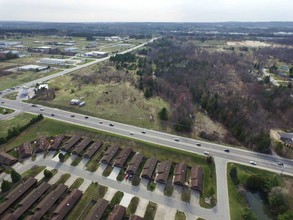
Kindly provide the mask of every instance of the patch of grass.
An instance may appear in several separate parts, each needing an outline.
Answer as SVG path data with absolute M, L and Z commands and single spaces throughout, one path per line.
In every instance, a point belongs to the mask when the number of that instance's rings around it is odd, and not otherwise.
M 169 197 L 172 196 L 174 187 L 173 186 L 172 182 L 169 181 L 165 186 L 164 189 L 164 195 Z
M 153 181 L 151 179 L 148 183 L 147 188 L 147 190 L 152 191 L 154 191 L 156 187 L 156 183 Z
M 76 188 L 77 189 L 84 181 L 84 179 L 82 178 L 77 178 L 70 187 L 69 189 L 75 189 Z
M 181 196 L 181 200 L 188 203 L 190 202 L 191 193 L 191 189 L 190 191 L 189 187 L 183 186 L 182 189 Z
M 110 203 L 112 206 L 116 206 L 114 205 L 119 204 L 122 199 L 124 195 L 124 193 L 120 191 L 118 191 L 118 193 L 117 191 L 111 200 Z
M 24 172 L 22 175 L 23 178 L 34 177 L 36 176 L 46 168 L 46 166 L 33 166 L 32 168 Z
M 140 179 L 139 175 L 133 175 L 132 179 L 131 180 L 131 184 L 134 186 L 138 186 L 140 184 L 141 178 Z
M 108 177 L 111 173 L 113 169 L 114 168 L 110 165 L 108 165 L 106 169 L 103 171 L 102 175 L 106 177 Z
M 6 137 L 7 135 L 8 130 L 13 128 L 14 127 L 21 127 L 30 122 L 30 120 L 35 116 L 30 114 L 24 113 L 20 113 L 22 114 L 17 115 L 13 118 L 8 120 L 1 120 L 0 127 L 0 137 Z M 8 149 L 3 149 L 6 150 Z
M 145 212 L 144 217 L 143 219 L 146 220 L 153 220 L 155 216 L 157 208 L 157 204 L 152 202 L 148 202 L 150 203 L 148 204 Z
M 0 113 L 3 114 L 9 114 L 15 112 L 15 110 L 7 108 L 0 107 Z
M 68 219 L 85 219 L 86 215 L 88 214 L 90 210 L 93 205 L 94 204 L 90 205 L 91 201 L 93 200 L 97 201 L 99 198 L 103 198 L 108 188 L 104 186 L 102 186 L 97 183 L 92 183 L 87 189 L 82 196 L 78 202 L 73 210 L 72 210 L 67 218 Z
M 121 180 L 122 182 L 125 176 L 125 170 L 126 169 L 122 168 L 119 173 L 117 177 L 116 176 L 116 180 L 121 182 Z
M 70 178 L 71 174 L 67 173 L 65 174 L 63 174 L 60 178 L 55 184 L 56 185 L 63 184 Z
M 185 220 L 186 218 L 186 216 L 184 212 L 177 210 L 175 217 L 175 220 Z
M 10 93 L 3 96 L 3 98 L 12 100 L 16 100 L 18 95 L 18 92 L 12 92 L 14 93 Z
M 126 215 L 128 215 L 128 216 L 132 214 L 135 214 L 135 212 L 137 208 L 139 202 L 139 198 L 135 196 L 135 197 L 132 198 L 128 207 L 126 211 Z
M 79 156 L 74 160 L 72 161 L 71 166 L 77 166 L 82 159 L 83 158 Z

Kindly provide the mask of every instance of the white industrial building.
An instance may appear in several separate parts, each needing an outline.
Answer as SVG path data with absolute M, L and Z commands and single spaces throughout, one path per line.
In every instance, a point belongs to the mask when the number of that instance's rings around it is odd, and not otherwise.
M 43 58 L 38 61 L 41 63 L 42 63 L 50 65 L 66 65 L 75 64 L 76 62 L 75 60 L 63 59 L 47 58 Z
M 18 70 L 21 71 L 41 71 L 49 68 L 48 67 L 48 66 L 31 65 L 26 65 L 24 66 L 18 67 Z
M 108 53 L 107 52 L 99 51 L 90 51 L 92 52 L 88 52 L 84 53 L 84 56 L 87 57 L 98 57 L 99 58 L 108 56 Z

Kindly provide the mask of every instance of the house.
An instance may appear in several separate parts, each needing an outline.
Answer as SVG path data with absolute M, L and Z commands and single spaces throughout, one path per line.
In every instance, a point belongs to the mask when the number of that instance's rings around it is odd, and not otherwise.
M 37 180 L 34 178 L 30 177 L 25 181 L 23 182 L 19 185 L 12 191 L 7 195 L 5 196 L 5 200 L 0 206 L 0 216 L 5 211 L 17 200 L 37 183 Z
M 65 217 L 70 211 L 78 201 L 82 195 L 82 191 L 81 191 L 77 189 L 73 189 L 73 191 L 59 204 L 55 210 L 51 219 L 54 220 L 61 220 L 65 218 Z
M 143 168 L 143 171 L 141 177 L 146 178 L 151 180 L 153 179 L 153 175 L 158 161 L 157 160 L 157 159 L 153 157 L 154 158 L 149 158 L 146 162 Z
M 184 163 L 180 163 L 176 165 L 174 175 L 175 176 L 173 181 L 174 183 L 174 184 L 183 186 L 184 185 L 185 185 L 187 170 L 187 165 Z
M 22 200 L 18 203 L 18 208 L 11 214 L 3 218 L 3 220 L 16 220 L 20 218 L 37 200 L 41 197 L 50 189 L 51 185 L 46 182 L 44 182 L 35 189 L 28 195 Z
M 56 137 L 55 137 L 53 141 L 53 144 L 49 146 L 49 150 L 54 150 L 54 151 L 58 150 L 61 144 L 65 137 L 64 135 L 60 135 Z
M 84 157 L 89 158 L 90 158 L 102 147 L 103 143 L 104 142 L 96 142 L 94 143 L 89 147 L 84 155 Z
M 43 137 L 39 138 L 36 142 L 35 149 L 35 153 L 37 153 L 41 152 L 46 151 L 46 149 L 49 143 L 46 137 Z
M 108 220 L 122 220 L 126 212 L 126 208 L 120 205 L 115 205 L 114 209 L 113 210 L 110 214 L 108 218 Z
M 35 213 L 27 218 L 29 220 L 37 220 L 42 219 L 42 218 L 49 210 L 54 205 L 67 189 L 68 187 L 62 184 L 59 184 L 56 189 L 50 192 L 36 207 L 36 209 Z
M 110 164 L 111 161 L 114 157 L 120 148 L 116 146 L 112 146 L 114 147 L 109 147 L 107 151 L 105 152 L 103 157 L 101 161 L 103 163 Z
M 126 169 L 126 173 L 133 174 L 137 174 L 139 167 L 143 159 L 143 155 L 139 153 L 138 153 L 134 155 L 130 162 L 127 171 Z
M 66 151 L 70 151 L 70 150 L 81 138 L 82 137 L 78 135 L 74 135 L 76 136 L 71 137 L 65 144 L 61 149 L 61 150 Z
M 196 190 L 198 190 L 200 192 L 202 191 L 203 179 L 203 171 L 202 167 L 198 166 L 194 166 L 196 167 L 192 167 L 191 171 L 190 184 L 190 188 Z
M 25 143 L 19 147 L 19 155 L 21 158 L 25 158 L 31 156 L 32 154 L 32 150 L 31 143 L 29 142 L 27 142 Z
M 162 183 L 166 184 L 168 179 L 169 173 L 171 168 L 172 162 L 168 160 L 166 161 L 160 162 L 158 165 L 158 167 L 156 181 Z
M 114 166 L 122 168 L 124 165 L 126 161 L 130 155 L 132 151 L 130 148 L 124 148 L 124 150 L 123 148 L 116 159 L 116 163 L 115 161 Z
M 85 219 L 88 220 L 100 220 L 104 213 L 107 207 L 108 207 L 109 201 L 106 200 L 101 198 L 101 199 L 98 200 L 96 204 L 90 211 L 86 217 Z
M 17 159 L 9 154 L 6 154 L 8 153 L 2 151 L 1 153 L 0 151 L 0 165 L 10 166 L 17 162 Z
M 280 132 L 278 133 L 279 135 L 280 140 L 284 142 L 286 144 L 293 144 L 293 133 Z
M 86 138 L 78 144 L 72 152 L 74 154 L 76 154 L 82 156 L 81 153 L 91 142 L 92 140 L 90 138 Z
M 76 63 L 78 61 L 66 59 L 62 59 L 48 58 L 43 58 L 41 59 L 37 62 L 50 65 L 71 65 Z

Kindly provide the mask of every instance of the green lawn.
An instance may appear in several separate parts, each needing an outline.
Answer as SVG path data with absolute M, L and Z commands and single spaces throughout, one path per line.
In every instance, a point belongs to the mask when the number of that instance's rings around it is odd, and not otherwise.
M 118 191 L 118 193 L 117 191 L 111 200 L 110 203 L 112 206 L 116 206 L 114 205 L 119 204 L 122 199 L 124 195 L 124 193 L 120 191 Z
M 22 114 L 17 115 L 13 118 L 8 120 L 1 120 L 0 127 L 0 137 L 6 137 L 8 129 L 12 129 L 14 127 L 21 126 L 19 127 L 23 126 L 29 122 L 29 121 L 35 116 L 30 114 L 24 113 L 20 113 Z
M 177 210 L 175 218 L 175 220 L 185 220 L 186 218 L 185 213 L 181 211 L 179 211 Z
M 64 173 L 66 174 L 63 174 L 60 178 L 55 184 L 55 185 L 64 184 L 71 176 L 72 175 L 68 173 Z
M 70 189 L 74 189 L 79 187 L 84 181 L 84 179 L 82 178 L 77 178 L 70 187 Z
M 12 100 L 16 100 L 18 95 L 18 92 L 12 92 L 14 93 L 10 93 L 3 96 L 3 98 L 9 99 Z
M 153 220 L 155 216 L 157 208 L 157 204 L 152 202 L 149 202 L 149 203 L 146 209 L 145 214 L 143 219 L 146 220 Z
M 0 107 L 0 114 L 9 114 L 14 112 L 14 110 L 7 108 Z
M 137 208 L 139 202 L 139 198 L 135 196 L 131 199 L 129 206 L 127 207 L 126 214 L 128 215 L 135 214 L 135 212 Z
M 35 166 L 30 169 L 24 172 L 22 175 L 23 178 L 31 177 L 35 177 L 36 176 L 46 168 L 46 166 Z

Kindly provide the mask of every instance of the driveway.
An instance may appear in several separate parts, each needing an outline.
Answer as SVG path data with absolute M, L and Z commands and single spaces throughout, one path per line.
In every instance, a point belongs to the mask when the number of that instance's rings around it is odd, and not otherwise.
M 70 178 L 64 183 L 66 186 L 70 187 L 75 181 L 78 177 L 78 176 L 71 174 Z
M 200 193 L 196 191 L 191 189 L 191 191 L 190 204 L 194 205 L 199 204 L 200 194 Z
M 124 195 L 122 199 L 119 204 L 125 207 L 129 207 L 128 206 L 131 200 L 134 196 L 134 195 L 128 193 L 124 193 Z
M 111 173 L 108 177 L 108 178 L 116 181 L 116 179 L 121 169 L 122 168 L 114 167 Z
M 108 165 L 104 163 L 100 163 L 99 167 L 98 168 L 95 172 L 96 174 L 102 176 L 102 174 L 107 167 Z
M 174 185 L 173 188 L 173 192 L 172 197 L 178 200 L 182 200 L 181 199 L 182 186 Z
M 88 187 L 89 187 L 92 182 L 92 181 L 85 179 L 84 178 L 84 182 L 80 185 L 78 189 L 84 193 Z
M 79 155 L 72 154 L 64 163 L 64 164 L 71 165 L 71 164 L 78 156 Z
M 85 166 L 89 161 L 91 159 L 87 158 L 83 158 L 76 167 L 80 168 L 81 169 L 85 169 Z
M 175 219 L 175 214 L 176 216 L 177 209 L 171 208 L 163 205 L 157 204 L 157 209 L 154 220 L 166 220 Z
M 48 182 L 49 184 L 53 184 L 57 182 L 64 173 L 65 175 L 65 172 L 58 170 L 58 171 Z
M 106 200 L 111 201 L 111 200 L 116 192 L 117 192 L 117 189 L 116 189 L 109 187 L 108 188 L 108 189 L 103 198 Z
M 144 217 L 145 211 L 147 206 L 149 202 L 148 200 L 141 198 L 139 198 L 139 202 L 136 210 L 135 215 L 137 215 L 141 217 Z

